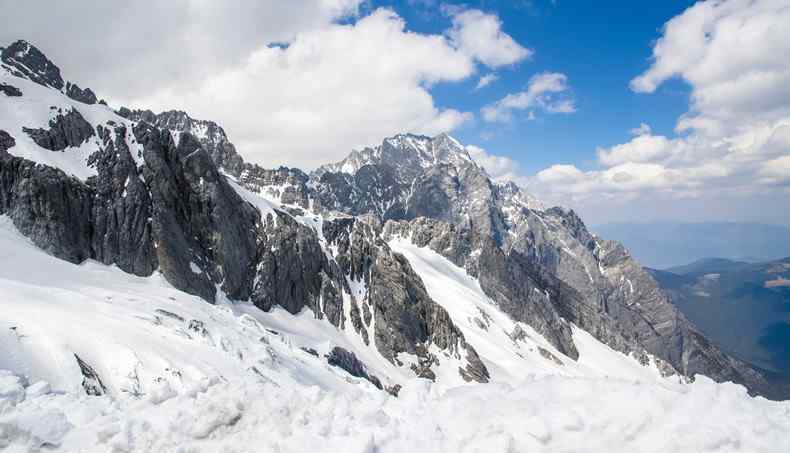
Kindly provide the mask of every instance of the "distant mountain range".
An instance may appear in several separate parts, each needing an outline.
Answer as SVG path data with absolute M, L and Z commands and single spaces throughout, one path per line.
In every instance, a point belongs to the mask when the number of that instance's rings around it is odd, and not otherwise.
M 723 222 L 689 223 L 655 222 L 657 223 L 614 223 L 597 225 L 590 228 L 596 235 L 621 242 L 641 264 L 651 268 L 662 269 L 683 265 L 711 257 L 719 257 L 727 260 L 749 262 L 765 262 L 790 256 L 790 228 L 784 226 L 749 223 Z
M 763 368 L 790 377 L 790 284 L 790 258 L 760 263 L 748 263 L 716 258 L 697 261 L 693 263 L 664 270 L 649 270 L 677 307 L 711 339 L 726 351 L 739 358 Z

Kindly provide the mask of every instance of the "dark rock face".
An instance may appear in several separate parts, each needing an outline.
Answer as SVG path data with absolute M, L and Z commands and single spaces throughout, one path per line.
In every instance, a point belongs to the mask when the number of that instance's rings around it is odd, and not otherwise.
M 88 104 L 95 104 L 97 99 L 94 93 L 89 89 L 82 89 L 78 86 L 70 82 L 65 82 L 61 75 L 60 69 L 52 62 L 37 48 L 24 40 L 19 40 L 4 49 L 0 55 L 0 60 L 14 75 L 28 79 L 40 85 L 53 88 L 59 91 L 63 91 L 69 98 Z
M 15 87 L 11 85 L 3 83 L 0 83 L 0 91 L 4 94 L 9 97 L 22 97 L 22 91 Z
M 151 221 L 152 213 L 152 202 L 148 187 L 143 178 L 142 169 L 138 167 L 133 152 L 138 152 L 129 149 L 128 142 L 135 142 L 131 131 L 122 126 L 110 127 L 98 126 L 98 133 L 104 150 L 96 154 L 94 160 L 98 175 L 88 181 L 94 192 L 91 206 L 92 232 L 92 258 L 108 264 L 113 263 L 123 270 L 141 276 L 150 275 L 158 265 Z
M 107 389 L 101 380 L 97 372 L 87 363 L 76 354 L 74 354 L 76 360 L 80 368 L 83 378 L 82 386 L 88 395 L 95 396 L 100 396 L 107 393 Z
M 384 357 L 394 363 L 398 363 L 398 354 L 404 352 L 418 356 L 423 366 L 415 371 L 418 375 L 428 376 L 432 365 L 440 360 L 428 351 L 428 345 L 433 344 L 448 355 L 466 363 L 459 373 L 466 379 L 486 382 L 490 376 L 471 345 L 467 344 L 461 331 L 455 326 L 447 312 L 430 298 L 421 279 L 402 255 L 393 252 L 381 238 L 378 226 L 374 219 L 363 220 L 350 218 L 324 223 L 323 233 L 328 242 L 337 250 L 336 259 L 340 267 L 350 280 L 361 282 L 367 290 L 364 294 L 351 293 L 354 297 L 352 304 L 361 304 L 364 317 L 356 316 L 352 306 L 352 322 L 354 327 L 366 340 L 372 334 L 375 345 Z M 374 331 L 370 333 L 371 319 L 375 319 Z
M 78 86 L 70 82 L 67 82 L 66 93 L 67 96 L 73 99 L 86 104 L 96 104 L 97 98 L 94 92 L 89 88 L 82 89 Z
M 195 138 L 188 134 L 181 134 L 178 146 L 174 145 L 170 132 L 153 128 L 143 122 L 136 126 L 134 134 L 138 142 L 144 145 L 144 177 L 151 193 L 152 205 L 152 227 L 160 270 L 175 287 L 213 302 L 217 284 L 230 298 L 249 299 L 257 244 L 256 226 L 259 222 L 259 213 L 241 198 L 219 173 L 206 152 Z
M 22 233 L 47 252 L 75 263 L 92 258 L 141 276 L 159 270 L 174 287 L 213 302 L 218 288 L 232 299 L 249 300 L 264 311 L 278 305 L 295 314 L 305 308 L 341 329 L 350 328 L 391 362 L 400 366 L 399 353 L 410 353 L 418 358 L 411 366 L 416 375 L 435 379 L 434 366 L 447 359 L 457 361 L 462 378 L 487 383 L 489 371 L 445 310 L 431 299 L 423 283 L 404 257 L 392 251 L 386 241 L 396 236 L 409 237 L 417 246 L 427 246 L 479 279 L 483 291 L 507 314 L 530 325 L 568 357 L 578 358 L 571 325 L 582 328 L 607 345 L 647 363 L 649 353 L 655 355 L 662 370 L 692 376 L 697 373 L 745 384 L 754 392 L 764 389 L 763 376 L 714 347 L 674 308 L 655 282 L 619 244 L 593 237 L 575 212 L 559 208 L 544 209 L 512 184 L 495 184 L 460 144 L 444 134 L 433 138 L 405 134 L 386 139 L 380 146 L 351 153 L 345 161 L 319 168 L 309 176 L 297 169 L 267 169 L 244 162 L 217 123 L 193 119 L 183 112 L 118 111 L 133 127 L 115 124 L 90 125 L 76 108 L 56 115 L 46 129 L 24 129 L 39 146 L 57 152 L 95 138 L 97 147 L 88 162 L 98 173 L 83 182 L 62 172 L 9 154 L 15 138 L 0 130 L 0 214 L 8 215 Z M 1 52 L 2 69 L 88 104 L 97 102 L 92 91 L 64 81 L 58 68 L 32 45 L 20 40 Z M 354 354 L 337 347 L 330 355 L 331 362 L 374 382 Z M 229 180 L 274 201 L 275 209 L 261 211 L 245 200 Z M 77 358 L 92 392 L 104 391 L 99 379 L 88 365 Z M 3 85 L 6 95 L 14 95 L 14 86 Z
M 158 128 L 172 131 L 177 133 L 186 132 L 196 137 L 217 167 L 234 178 L 245 187 L 254 192 L 263 193 L 279 200 L 282 204 L 299 206 L 306 210 L 309 205 L 309 189 L 307 188 L 308 176 L 300 170 L 283 167 L 276 169 L 266 169 L 257 165 L 245 162 L 237 153 L 235 147 L 228 139 L 224 129 L 212 121 L 194 119 L 184 112 L 173 110 L 156 114 L 149 110 L 133 110 L 123 107 L 116 113 L 125 118 L 139 122 L 145 122 Z
M 40 165 L 33 162 L 6 154 L 0 154 L 0 214 L 8 215 L 20 232 L 31 239 L 37 246 L 58 257 L 76 263 L 91 257 L 91 210 L 93 191 L 89 186 L 57 169 Z
M 39 50 L 27 41 L 19 40 L 4 49 L 0 56 L 0 60 L 10 69 L 12 74 L 28 79 L 40 85 L 62 91 L 69 97 L 77 101 L 87 104 L 96 104 L 96 96 L 90 88 L 81 89 L 78 85 L 69 82 L 65 82 L 60 74 L 60 69 L 53 63 Z M 10 94 L 3 89 L 8 96 L 21 96 L 21 94 Z
M 277 213 L 277 217 L 266 216 L 260 242 L 258 260 L 251 299 L 255 305 L 266 311 L 277 305 L 282 307 L 295 315 L 305 307 L 309 308 L 319 317 L 326 315 L 329 321 L 336 326 L 342 327 L 342 291 L 345 287 L 345 281 L 336 265 L 327 259 L 315 232 L 284 213 Z
M 346 371 L 353 376 L 365 379 L 369 381 L 375 386 L 380 389 L 384 389 L 378 378 L 368 373 L 367 368 L 363 362 L 358 359 L 354 353 L 340 347 L 334 347 L 327 356 L 327 361 L 330 365 L 338 367 Z
M 75 147 L 79 146 L 91 137 L 95 135 L 92 125 L 86 121 L 80 113 L 76 109 L 72 109 L 65 113 L 58 111 L 58 115 L 49 122 L 50 129 L 37 129 L 23 128 L 23 131 L 29 135 L 33 140 L 37 144 L 43 148 L 53 151 L 61 151 L 69 147 Z
M 51 87 L 60 91 L 64 86 L 64 81 L 61 76 L 60 69 L 51 62 L 40 50 L 23 40 L 18 40 L 4 49 L 0 55 L 0 60 L 13 70 L 14 75 L 26 78 L 41 85 Z
M 612 241 L 597 241 L 597 251 L 609 278 L 607 299 L 620 302 L 607 310 L 617 323 L 631 326 L 638 339 L 648 350 L 671 363 L 678 371 L 687 376 L 703 374 L 717 381 L 731 381 L 744 384 L 753 392 L 768 393 L 768 384 L 764 377 L 747 364 L 727 355 L 706 339 L 688 319 L 679 312 L 649 273 L 642 268 L 619 243 Z M 627 286 L 617 282 L 628 282 Z
M 15 146 L 16 143 L 14 138 L 5 131 L 0 129 L 0 154 Z

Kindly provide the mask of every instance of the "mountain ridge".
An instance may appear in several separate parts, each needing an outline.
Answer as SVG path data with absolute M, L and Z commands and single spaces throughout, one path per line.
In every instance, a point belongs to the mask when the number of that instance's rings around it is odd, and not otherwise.
M 690 378 L 699 372 L 719 381 L 732 380 L 746 385 L 752 392 L 766 393 L 764 379 L 754 370 L 732 358 L 707 341 L 673 305 L 622 245 L 594 237 L 573 210 L 537 206 L 515 185 L 494 183 L 458 142 L 445 134 L 432 138 L 404 134 L 383 140 L 382 145 L 310 174 L 283 167 L 274 171 L 244 161 L 217 123 L 193 119 L 184 112 L 111 111 L 106 106 L 86 103 L 17 69 L 25 55 L 4 58 L 3 83 L 22 85 L 21 92 L 35 88 L 16 79 L 32 82 L 64 97 L 51 97 L 61 111 L 76 110 L 91 127 L 90 134 L 75 120 L 62 114 L 36 126 L 56 137 L 69 136 L 73 146 L 61 151 L 41 151 L 28 142 L 36 139 L 22 128 L 5 132 L 17 142 L 1 152 L 0 214 L 9 215 L 17 229 L 49 253 L 77 264 L 91 258 L 143 277 L 158 272 L 174 287 L 214 303 L 218 297 L 249 301 L 266 312 L 280 306 L 295 316 L 306 308 L 338 329 L 353 329 L 367 347 L 371 345 L 390 363 L 410 369 L 415 375 L 436 379 L 450 363 L 456 380 L 486 382 L 492 374 L 445 308 L 436 303 L 408 260 L 393 250 L 393 242 L 403 237 L 449 260 L 479 282 L 482 291 L 502 312 L 532 328 L 562 354 L 573 360 L 580 358 L 572 329 L 580 327 L 613 349 L 657 367 L 665 375 L 677 373 Z M 55 157 L 69 159 L 74 147 L 83 151 L 65 167 Z M 81 170 L 71 176 L 60 168 Z M 23 156 L 13 154 L 24 144 Z

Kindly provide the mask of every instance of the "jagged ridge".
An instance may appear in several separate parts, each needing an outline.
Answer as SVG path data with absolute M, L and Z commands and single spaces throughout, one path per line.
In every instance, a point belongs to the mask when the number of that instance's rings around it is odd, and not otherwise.
M 160 113 L 120 109 L 118 123 L 100 125 L 95 129 L 101 141 L 88 163 L 98 174 L 83 181 L 12 155 L 14 137 L 6 139 L 0 165 L 0 213 L 9 214 L 19 229 L 45 250 L 76 263 L 90 257 L 143 276 L 158 270 L 176 287 L 213 302 L 217 288 L 232 298 L 249 299 L 265 311 L 278 304 L 294 314 L 305 307 L 342 329 L 347 319 L 367 344 L 371 339 L 385 358 L 397 364 L 399 353 L 416 354 L 415 373 L 430 376 L 430 367 L 440 361 L 428 350 L 431 344 L 465 364 L 459 371 L 465 379 L 488 380 L 488 371 L 446 313 L 426 293 L 423 284 L 404 258 L 390 250 L 385 241 L 394 237 L 408 237 L 418 245 L 430 247 L 476 277 L 486 294 L 514 319 L 527 323 L 570 358 L 578 357 L 570 323 L 578 325 L 612 348 L 647 360 L 647 352 L 664 360 L 664 370 L 690 376 L 698 372 L 719 380 L 734 380 L 760 392 L 764 383 L 758 373 L 712 346 L 669 302 L 657 286 L 619 244 L 594 238 L 573 211 L 542 207 L 513 185 L 494 183 L 458 142 L 445 134 L 432 138 L 405 134 L 386 139 L 380 146 L 352 153 L 346 160 L 322 167 L 310 175 L 295 169 L 268 170 L 242 160 L 220 126 L 177 111 Z M 92 104 L 61 78 L 59 69 L 30 44 L 20 41 L 3 50 L 3 67 L 13 75 L 59 91 L 80 102 Z M 48 143 L 80 144 L 90 139 L 86 131 L 75 140 L 57 119 L 48 130 L 31 128 L 31 137 L 45 137 Z M 243 190 L 263 195 L 272 204 L 253 206 Z M 356 296 L 350 285 L 364 283 L 366 291 Z

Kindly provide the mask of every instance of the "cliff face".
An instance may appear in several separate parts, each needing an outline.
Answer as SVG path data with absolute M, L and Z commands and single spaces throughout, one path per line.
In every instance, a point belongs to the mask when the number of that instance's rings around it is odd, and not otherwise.
M 55 256 L 77 263 L 90 258 L 140 276 L 159 272 L 175 287 L 214 303 L 218 290 L 231 299 L 250 301 L 263 310 L 281 307 L 294 315 L 307 308 L 339 329 L 352 331 L 394 365 L 406 366 L 416 374 L 434 379 L 440 362 L 453 360 L 462 379 L 485 382 L 492 376 L 446 310 L 431 298 L 421 278 L 403 256 L 393 252 L 386 241 L 404 237 L 420 247 L 429 247 L 476 278 L 485 294 L 512 319 L 526 323 L 572 360 L 579 357 L 572 326 L 578 326 L 614 349 L 649 363 L 648 353 L 656 357 L 663 373 L 704 374 L 716 380 L 734 380 L 759 393 L 766 385 L 760 374 L 711 345 L 673 306 L 654 281 L 619 244 L 592 236 L 574 211 L 544 207 L 514 185 L 494 183 L 458 142 L 445 134 L 433 138 L 406 134 L 386 139 L 380 146 L 352 152 L 346 160 L 321 167 L 309 175 L 297 169 L 267 169 L 243 161 L 220 126 L 174 111 L 161 113 L 124 109 L 114 112 L 95 101 L 95 95 L 63 80 L 57 67 L 29 43 L 17 42 L 2 51 L 3 80 L 5 103 L 24 98 L 29 90 L 46 96 L 38 124 L 22 124 L 0 131 L 0 214 L 8 215 L 23 234 Z
M 306 308 L 340 329 L 354 329 L 368 345 L 371 341 L 388 361 L 397 364 L 400 352 L 416 356 L 420 364 L 413 372 L 432 377 L 436 349 L 460 361 L 459 373 L 464 379 L 486 381 L 487 370 L 445 311 L 432 300 L 406 260 L 390 251 L 375 229 L 352 218 L 322 221 L 322 217 L 300 208 L 308 206 L 307 175 L 297 170 L 268 170 L 244 162 L 216 123 L 193 120 L 182 112 L 167 112 L 157 116 L 150 112 L 122 110 L 116 115 L 103 105 L 80 106 L 66 93 L 54 92 L 64 87 L 58 68 L 26 42 L 7 49 L 25 48 L 27 53 L 12 52 L 17 66 L 43 68 L 45 79 L 2 67 L 23 86 L 32 82 L 46 87 L 58 113 L 43 127 L 34 126 L 3 132 L 0 160 L 0 214 L 8 215 L 18 229 L 38 246 L 56 256 L 75 263 L 93 259 L 144 277 L 158 271 L 176 288 L 214 302 L 218 290 L 230 299 L 249 300 L 265 311 L 279 305 L 295 315 Z M 57 153 L 91 176 L 81 179 L 62 170 L 14 155 L 17 136 L 30 140 L 44 152 Z M 256 194 L 263 189 L 289 207 L 269 203 Z M 87 159 L 81 161 L 74 148 L 91 148 Z M 348 282 L 363 284 L 367 291 L 352 293 Z M 99 116 L 104 120 L 94 125 L 85 119 Z M 43 154 L 46 163 L 56 155 Z

